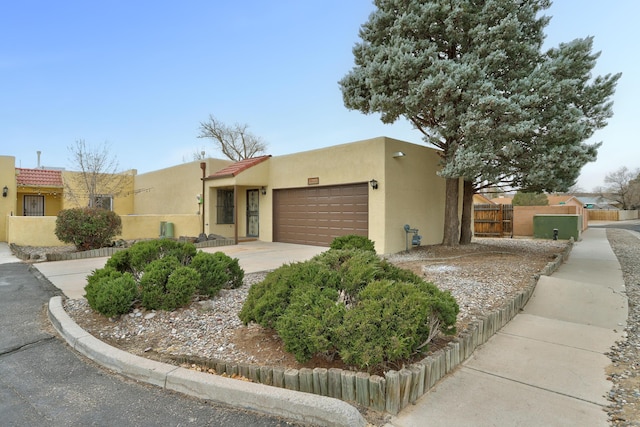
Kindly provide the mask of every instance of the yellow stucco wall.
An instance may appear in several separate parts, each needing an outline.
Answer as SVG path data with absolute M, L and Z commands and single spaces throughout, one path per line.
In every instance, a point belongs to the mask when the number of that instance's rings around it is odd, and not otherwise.
M 403 227 L 406 223 L 412 228 L 417 228 L 422 238 L 422 244 L 437 244 L 442 243 L 445 199 L 445 180 L 437 175 L 440 159 L 437 151 L 427 147 L 391 139 L 387 139 L 384 156 L 385 162 L 385 174 L 383 182 L 379 183 L 380 189 L 384 193 L 386 213 L 383 226 L 387 230 L 384 249 L 386 253 L 398 252 L 406 248 L 406 233 Z M 393 158 L 395 152 L 403 152 L 405 156 Z
M 273 191 L 279 189 L 308 187 L 310 178 L 317 178 L 319 186 L 360 183 L 367 183 L 372 179 L 378 180 L 378 190 L 367 186 L 369 193 L 369 238 L 375 242 L 377 253 L 394 253 L 405 249 L 404 223 L 420 230 L 424 244 L 440 243 L 442 239 L 445 197 L 445 180 L 437 176 L 439 157 L 437 151 L 423 146 L 383 137 L 271 158 L 233 177 L 205 181 L 205 233 L 233 237 L 237 229 L 238 238 L 246 236 L 247 190 L 266 188 L 266 195 L 259 194 L 260 240 L 273 241 Z M 196 197 L 202 192 L 200 161 L 196 161 L 144 174 L 130 176 L 130 181 L 115 200 L 115 210 L 123 219 L 123 238 L 129 239 L 158 237 L 161 220 L 174 222 L 174 236 L 196 236 L 200 233 L 202 224 L 201 208 Z M 236 204 L 237 224 L 216 224 L 217 188 L 237 189 Z M 22 241 L 38 239 L 24 223 L 15 224 L 15 233 L 10 238 Z M 208 176 L 230 164 L 228 160 L 206 159 Z M 13 171 L 13 159 L 0 158 L 0 167 L 5 162 L 10 162 Z M 395 159 L 392 154 L 399 151 L 406 154 Z M 46 226 L 52 235 L 53 225 Z M 62 208 L 72 207 L 65 201 Z
M 205 193 L 207 198 L 205 214 L 205 231 L 206 235 L 215 234 L 230 238 L 235 238 L 235 224 L 217 224 L 217 189 L 234 190 L 234 185 L 229 186 L 227 180 L 215 180 L 213 181 L 207 181 L 207 186 Z M 238 185 L 235 189 L 237 196 L 235 207 L 237 219 L 238 237 L 241 238 L 246 236 L 247 222 L 246 214 L 247 208 L 247 190 L 260 190 L 261 186 L 257 185 L 242 186 Z M 265 196 L 259 195 L 260 203 L 259 209 L 260 221 L 260 240 L 271 241 L 262 237 L 262 224 L 264 211 L 266 208 L 264 201 Z M 226 184 L 221 186 L 222 182 Z
M 269 191 L 266 197 L 261 198 L 264 202 L 264 208 L 260 212 L 260 240 L 273 241 L 272 192 L 275 189 L 308 187 L 308 178 L 317 178 L 319 186 L 325 186 L 368 182 L 374 178 L 381 181 L 384 174 L 384 147 L 387 139 L 381 137 L 374 139 L 333 146 L 321 149 L 281 156 L 273 157 L 269 160 L 270 166 L 270 178 L 268 186 Z M 369 238 L 375 242 L 377 252 L 385 251 L 384 231 L 381 227 L 384 222 L 385 211 L 383 193 L 379 190 L 373 190 L 369 186 Z
M 121 216 L 122 224 L 122 234 L 116 237 L 127 240 L 132 239 L 155 238 L 160 237 L 160 228 L 161 222 L 169 222 L 173 224 L 173 237 L 178 238 L 182 236 L 196 237 L 199 233 L 200 216 L 195 214 L 171 215 L 166 215 L 131 215 Z
M 0 241 L 7 241 L 8 225 L 8 217 L 16 214 L 17 207 L 15 167 L 15 157 L 11 156 L 0 156 Z M 7 198 L 1 195 L 2 189 L 6 186 L 8 190 Z
M 66 244 L 57 239 L 54 232 L 55 228 L 56 216 L 13 216 L 8 219 L 9 226 L 8 231 L 7 242 L 22 246 L 61 246 Z
M 419 228 L 425 244 L 433 244 L 442 242 L 445 190 L 445 181 L 435 173 L 440 169 L 438 151 L 426 147 L 384 137 L 372 139 L 289 155 L 274 157 L 267 161 L 270 171 L 267 196 L 261 196 L 260 223 L 260 240 L 269 241 L 273 240 L 272 193 L 273 189 L 308 187 L 308 178 L 318 178 L 320 186 L 366 182 L 376 178 L 379 187 L 376 191 L 369 186 L 369 238 L 374 241 L 378 253 L 394 253 L 405 249 L 405 234 L 403 226 L 408 223 L 413 228 Z M 393 152 L 404 151 L 405 157 L 393 158 Z
M 25 196 L 37 195 L 44 197 L 44 216 L 56 216 L 61 209 L 62 209 L 63 201 L 62 189 L 58 188 L 44 187 L 19 187 L 17 190 L 17 207 L 15 213 L 16 215 L 20 216 L 24 215 L 24 206 Z
M 113 211 L 121 215 L 127 215 L 133 213 L 135 192 L 134 185 L 136 170 L 130 170 L 117 175 L 111 175 L 105 178 L 102 184 L 98 185 L 97 193 L 112 196 L 113 204 Z M 62 209 L 68 209 L 80 207 L 84 207 L 88 205 L 88 194 L 86 189 L 83 184 L 83 177 L 81 172 L 69 171 L 63 171 L 62 176 L 65 187 L 64 190 L 64 197 L 62 203 Z
M 136 175 L 134 188 L 135 198 L 133 213 L 138 214 L 192 214 L 199 213 L 200 208 L 197 197 L 202 193 L 202 171 L 199 160 L 143 174 Z M 212 159 L 206 159 L 207 166 L 206 174 L 210 175 L 230 164 L 230 160 Z
M 190 215 L 131 215 L 121 216 L 122 224 L 122 235 L 115 236 L 115 240 L 121 238 L 126 240 L 156 238 L 160 237 L 160 225 L 162 221 L 171 222 L 173 226 L 175 239 L 181 236 L 197 236 L 199 232 L 200 216 L 194 214 Z M 5 241 L 23 246 L 57 246 L 68 245 L 56 239 L 55 230 L 56 216 L 35 217 L 13 216 L 6 217 L 9 232 Z

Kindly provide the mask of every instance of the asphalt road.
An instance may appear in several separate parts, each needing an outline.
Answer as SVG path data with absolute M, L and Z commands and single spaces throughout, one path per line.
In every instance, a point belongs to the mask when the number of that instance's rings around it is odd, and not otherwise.
M 277 418 L 243 411 L 192 398 L 151 386 L 140 384 L 103 370 L 73 351 L 56 336 L 46 317 L 45 307 L 50 297 L 59 294 L 58 290 L 45 279 L 37 277 L 26 263 L 0 264 L 0 425 L 5 426 L 240 426 L 272 427 L 294 425 Z

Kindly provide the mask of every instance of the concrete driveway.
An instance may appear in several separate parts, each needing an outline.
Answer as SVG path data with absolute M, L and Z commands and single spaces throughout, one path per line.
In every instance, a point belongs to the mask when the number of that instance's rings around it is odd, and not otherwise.
M 240 265 L 246 273 L 273 270 L 284 264 L 307 260 L 329 248 L 294 244 L 270 242 L 252 241 L 254 242 L 244 242 L 237 245 L 206 248 L 202 251 L 213 253 L 219 251 L 239 260 Z M 35 267 L 69 298 L 76 299 L 85 296 L 84 288 L 87 276 L 96 269 L 104 267 L 108 257 L 99 257 L 97 258 L 37 263 Z

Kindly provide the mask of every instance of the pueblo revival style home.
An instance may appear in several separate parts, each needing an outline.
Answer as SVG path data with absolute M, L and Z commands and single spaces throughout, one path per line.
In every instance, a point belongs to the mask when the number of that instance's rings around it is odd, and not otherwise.
M 440 155 L 434 149 L 385 137 L 372 139 L 280 156 L 263 156 L 236 162 L 214 159 L 188 163 L 143 174 L 131 170 L 118 193 L 101 195 L 101 205 L 117 212 L 123 219 L 122 238 L 131 239 L 159 237 L 196 236 L 200 234 L 225 236 L 237 242 L 248 239 L 326 246 L 337 236 L 355 234 L 366 236 L 375 242 L 377 253 L 392 253 L 405 250 L 412 240 L 404 226 L 419 230 L 423 244 L 441 243 L 445 197 L 445 180 L 437 175 Z M 71 200 L 64 195 L 72 191 L 68 184 L 75 172 L 15 168 L 15 158 L 0 155 L 0 188 L 4 188 L 0 203 L 0 240 L 23 245 L 61 245 L 53 233 L 58 210 L 82 205 L 83 201 Z

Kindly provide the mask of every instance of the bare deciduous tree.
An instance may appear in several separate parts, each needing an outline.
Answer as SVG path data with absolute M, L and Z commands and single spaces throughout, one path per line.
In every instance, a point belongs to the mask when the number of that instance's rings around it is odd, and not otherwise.
M 606 190 L 606 196 L 620 203 L 623 210 L 632 209 L 640 204 L 640 169 L 629 170 L 625 165 L 617 170 L 606 175 L 605 178 L 605 183 L 609 184 Z
M 120 195 L 127 187 L 127 181 L 132 177 L 128 174 L 120 172 L 116 157 L 111 155 L 108 142 L 97 146 L 90 146 L 81 138 L 68 148 L 73 170 L 78 172 L 70 175 L 69 182 L 65 182 L 65 196 L 74 201 L 79 206 L 112 208 L 104 205 L 104 200 Z
M 259 154 L 264 154 L 268 145 L 259 137 L 249 132 L 247 124 L 236 124 L 229 126 L 210 115 L 208 120 L 200 123 L 200 133 L 197 138 L 209 138 L 213 140 L 216 147 L 228 158 L 234 161 L 238 161 L 254 157 Z
M 190 159 L 183 155 L 183 160 L 182 158 L 183 163 L 188 163 L 188 162 L 204 160 L 206 159 L 206 155 L 205 148 L 203 147 L 199 150 L 195 150 L 191 153 L 191 157 Z

